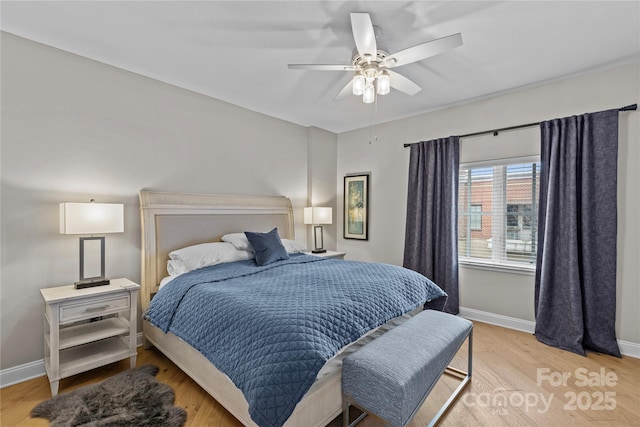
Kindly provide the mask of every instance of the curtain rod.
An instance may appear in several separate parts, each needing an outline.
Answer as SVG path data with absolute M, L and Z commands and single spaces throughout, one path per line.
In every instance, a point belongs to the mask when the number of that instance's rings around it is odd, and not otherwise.
M 462 138 L 492 133 L 495 136 L 497 136 L 499 132 L 529 127 L 536 126 L 540 125 L 541 122 L 534 122 L 532 123 L 524 124 L 490 130 L 483 131 L 465 134 L 458 137 Z M 618 111 L 633 111 L 637 110 L 637 104 L 634 104 L 619 108 Z M 416 143 L 405 143 L 404 146 L 406 148 Z

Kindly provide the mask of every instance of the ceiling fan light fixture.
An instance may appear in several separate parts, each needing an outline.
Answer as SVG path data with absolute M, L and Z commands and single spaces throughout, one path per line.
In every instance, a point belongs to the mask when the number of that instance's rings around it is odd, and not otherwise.
M 390 91 L 390 78 L 387 72 L 383 70 L 380 74 L 377 79 L 377 94 L 380 95 L 385 95 L 389 93 Z
M 358 74 L 353 78 L 352 91 L 353 95 L 360 96 L 364 94 L 365 88 L 365 79 L 363 75 L 359 74 Z
M 377 39 L 380 33 L 380 29 L 372 24 L 369 13 L 350 13 L 351 25 L 356 48 L 352 51 L 351 63 L 338 65 L 332 64 L 289 64 L 289 69 L 301 69 L 327 71 L 355 71 L 355 76 L 343 87 L 334 100 L 344 99 L 350 92 L 357 96 L 363 96 L 363 103 L 374 103 L 377 95 L 385 95 L 390 93 L 391 87 L 408 95 L 414 95 L 422 89 L 410 79 L 390 69 L 396 67 L 418 62 L 462 45 L 462 37 L 460 33 L 428 41 L 394 53 L 390 53 L 378 43 Z
M 375 89 L 373 84 L 367 84 L 365 87 L 363 95 L 363 101 L 365 104 L 369 104 L 374 102 L 375 100 Z

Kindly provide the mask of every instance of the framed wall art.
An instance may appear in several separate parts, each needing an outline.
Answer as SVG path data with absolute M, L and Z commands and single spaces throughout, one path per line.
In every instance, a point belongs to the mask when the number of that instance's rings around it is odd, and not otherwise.
M 344 218 L 343 237 L 346 239 L 351 239 L 368 240 L 368 218 L 369 174 L 361 174 L 357 175 L 348 175 L 344 177 Z

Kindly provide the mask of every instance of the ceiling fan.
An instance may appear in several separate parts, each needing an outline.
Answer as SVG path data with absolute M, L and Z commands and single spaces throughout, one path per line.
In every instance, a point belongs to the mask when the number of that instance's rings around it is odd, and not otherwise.
M 355 72 L 355 76 L 338 94 L 334 100 L 342 99 L 351 93 L 358 96 L 362 96 L 364 103 L 373 103 L 376 95 L 386 95 L 393 88 L 409 95 L 413 95 L 421 90 L 417 84 L 400 74 L 389 69 L 425 59 L 462 45 L 462 37 L 460 33 L 455 34 L 420 44 L 410 48 L 391 54 L 383 50 L 378 49 L 375 30 L 368 13 L 350 13 L 351 25 L 356 47 L 356 50 L 350 64 L 341 65 L 323 64 L 289 64 L 288 69 L 299 69 L 329 71 L 350 71 Z

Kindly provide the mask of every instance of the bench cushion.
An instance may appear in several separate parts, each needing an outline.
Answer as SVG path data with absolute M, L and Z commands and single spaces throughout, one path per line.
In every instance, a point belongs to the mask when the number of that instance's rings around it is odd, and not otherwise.
M 363 410 L 374 413 L 394 425 L 403 426 L 407 423 L 417 407 L 439 378 L 472 329 L 472 323 L 465 319 L 438 311 L 425 310 L 362 348 L 344 359 L 342 380 L 343 394 Z

